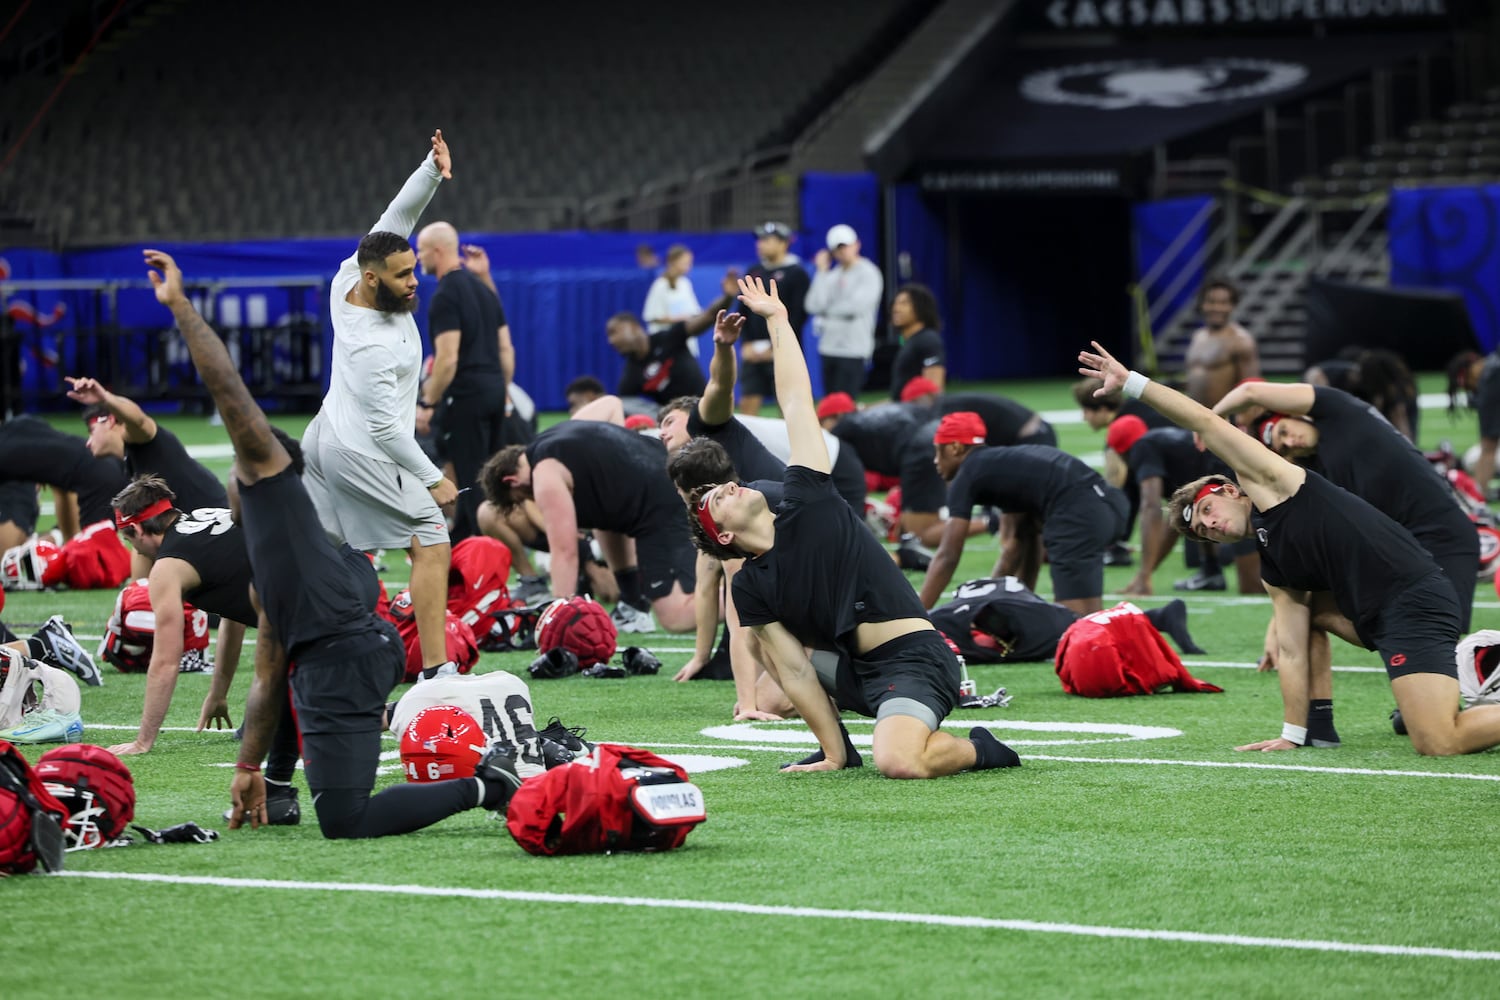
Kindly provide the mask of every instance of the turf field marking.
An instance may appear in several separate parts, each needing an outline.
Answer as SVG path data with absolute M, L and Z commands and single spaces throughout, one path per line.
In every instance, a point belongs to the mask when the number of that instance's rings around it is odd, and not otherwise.
M 1250 669 L 1258 669 L 1258 662 L 1246 662 L 1192 659 L 1183 662 L 1189 663 L 1193 666 Z M 1366 666 L 1332 666 L 1332 670 L 1336 671 L 1356 673 L 1374 673 L 1382 675 L 1386 673 L 1385 667 Z
M 1415 770 L 1280 764 L 1249 761 L 1219 761 L 1136 758 L 1094 758 L 1062 755 L 1026 754 L 1022 760 L 1040 760 L 1113 764 L 1154 765 L 1288 771 L 1364 776 L 1436 778 L 1500 782 L 1500 774 L 1487 774 L 1456 772 L 1432 772 Z
M 1432 958 L 1468 961 L 1500 961 L 1500 952 L 1310 939 L 1285 938 L 979 917 L 975 916 L 871 910 L 846 910 L 715 901 L 394 884 L 390 885 L 174 875 L 146 873 L 64 871 L 58 877 L 242 889 L 360 893 L 573 905 L 628 907 L 742 914 L 756 916 L 952 927 L 1114 939 L 1150 940 L 1221 946 Z
M 985 725 L 993 730 L 1043 733 L 1104 734 L 1101 738 L 1018 739 L 1008 736 L 1005 740 L 1013 746 L 1054 746 L 1111 743 L 1172 738 L 1183 735 L 1182 731 L 1173 728 L 1109 723 L 1035 722 L 1007 719 L 981 722 L 954 720 L 944 723 L 945 727 L 966 730 L 976 724 Z M 751 741 L 782 745 L 804 745 L 810 740 L 810 734 L 801 720 L 787 720 L 780 722 L 747 722 L 704 728 L 700 733 L 709 738 L 736 741 Z M 871 746 L 872 735 L 858 734 L 851 737 L 856 745 Z M 872 719 L 845 719 L 846 726 L 875 725 Z

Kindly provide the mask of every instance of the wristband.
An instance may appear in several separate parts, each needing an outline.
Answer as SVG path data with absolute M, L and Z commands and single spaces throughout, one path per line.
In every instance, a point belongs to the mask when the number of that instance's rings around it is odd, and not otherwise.
M 253 764 L 237 762 L 234 768 L 244 771 L 254 773 L 260 773 L 262 769 L 259 764 Z
M 420 399 L 416 404 L 417 409 L 431 410 L 435 409 L 435 404 L 429 403 Z
M 1127 397 L 1139 400 L 1145 388 L 1152 380 L 1136 371 L 1130 371 L 1121 391 Z
M 1307 735 L 1307 728 L 1290 723 L 1284 723 L 1281 738 L 1298 746 L 1305 746 Z

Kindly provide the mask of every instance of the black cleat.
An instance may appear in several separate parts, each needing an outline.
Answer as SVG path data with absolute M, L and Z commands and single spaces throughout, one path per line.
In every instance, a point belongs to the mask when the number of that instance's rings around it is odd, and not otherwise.
M 902 535 L 896 552 L 898 565 L 903 571 L 926 572 L 929 568 L 933 552 L 919 542 L 915 535 L 908 533 Z
M 594 746 L 584 738 L 587 732 L 586 727 L 569 727 L 564 725 L 558 717 L 552 716 L 545 727 L 538 731 L 539 736 L 562 747 L 575 757 L 593 752 Z
M 568 677 L 581 672 L 577 655 L 561 647 L 557 647 L 533 660 L 528 669 L 531 675 L 538 679 L 556 679 Z
M 503 811 L 514 794 L 521 787 L 522 780 L 517 773 L 512 755 L 500 746 L 494 745 L 485 753 L 476 766 L 474 777 L 479 780 L 483 788 L 482 807 L 494 811 Z
M 1390 714 L 1390 721 L 1396 734 L 1404 736 L 1409 734 L 1400 709 L 1396 707 Z
M 841 721 L 840 728 L 844 741 L 846 757 L 845 769 L 863 767 L 863 758 L 853 744 L 849 733 Z M 827 758 L 821 748 L 811 754 L 799 760 L 788 762 L 780 766 L 783 770 L 792 766 L 819 763 Z
M 1134 561 L 1130 550 L 1124 543 L 1116 542 L 1104 551 L 1104 566 L 1127 567 L 1134 565 Z
M 633 646 L 626 648 L 622 654 L 622 662 L 629 675 L 656 675 L 660 670 L 662 665 L 660 660 L 649 651 L 641 647 Z
M 1200 573 L 1192 577 L 1177 581 L 1173 583 L 1174 590 L 1183 591 L 1225 591 L 1227 587 L 1223 573 L 1207 574 Z

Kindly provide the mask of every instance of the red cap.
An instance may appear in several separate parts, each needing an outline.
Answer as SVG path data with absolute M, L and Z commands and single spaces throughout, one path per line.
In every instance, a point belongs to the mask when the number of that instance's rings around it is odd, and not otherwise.
M 625 429 L 633 431 L 639 431 L 643 429 L 656 428 L 658 425 L 656 420 L 649 415 L 645 414 L 634 414 L 625 418 L 624 425 Z
M 816 412 L 819 420 L 856 411 L 857 406 L 852 396 L 844 392 L 836 392 L 828 395 L 819 403 Z
M 900 391 L 899 397 L 901 402 L 907 402 L 924 395 L 935 395 L 941 392 L 940 388 L 934 381 L 922 376 L 916 376 L 907 382 Z
M 1147 433 L 1148 427 L 1141 417 L 1128 414 L 1117 418 L 1108 425 L 1106 442 L 1109 449 L 1121 455 L 1125 455 L 1141 437 Z
M 933 439 L 935 445 L 954 443 L 973 445 L 985 444 L 988 429 L 982 419 L 977 413 L 970 411 L 961 411 L 945 415 L 940 422 Z

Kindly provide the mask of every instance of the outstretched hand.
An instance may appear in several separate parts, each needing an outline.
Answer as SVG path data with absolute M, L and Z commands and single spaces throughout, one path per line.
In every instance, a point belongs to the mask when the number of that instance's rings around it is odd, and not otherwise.
M 475 244 L 466 244 L 461 247 L 463 268 L 477 276 L 482 276 L 488 274 L 491 268 L 489 257 L 484 248 Z
M 435 130 L 435 132 L 431 139 L 434 164 L 439 170 L 444 180 L 452 178 L 452 166 L 451 155 L 440 128 Z
M 151 269 L 148 274 L 158 301 L 169 308 L 186 301 L 182 273 L 171 256 L 164 252 L 146 248 L 143 252 L 145 261 Z
M 717 344 L 732 345 L 737 341 L 746 319 L 745 315 L 738 313 L 729 313 L 724 310 L 720 310 L 717 315 L 713 335 L 713 341 Z
M 105 403 L 106 391 L 95 379 L 88 377 L 65 377 L 71 388 L 67 393 L 67 397 L 86 406 L 101 405 Z
M 1101 380 L 1104 384 L 1093 393 L 1097 399 L 1116 392 L 1122 388 L 1129 374 L 1124 365 L 1114 358 L 1097 341 L 1091 342 L 1095 352 L 1081 351 L 1078 356 L 1080 374 Z
M 769 283 L 769 289 L 759 276 L 752 275 L 738 279 L 739 299 L 748 308 L 758 315 L 769 319 L 779 316 L 784 319 L 788 316 L 786 307 L 779 297 L 776 280 L 772 279 Z

